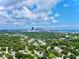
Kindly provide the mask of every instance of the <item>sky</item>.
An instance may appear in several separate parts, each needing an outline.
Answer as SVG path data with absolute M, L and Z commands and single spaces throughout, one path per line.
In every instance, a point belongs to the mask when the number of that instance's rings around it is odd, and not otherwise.
M 0 0 L 0 30 L 7 29 L 28 29 L 32 27 L 39 27 L 46 28 L 55 29 L 59 29 L 57 30 L 62 29 L 79 30 L 79 0 Z

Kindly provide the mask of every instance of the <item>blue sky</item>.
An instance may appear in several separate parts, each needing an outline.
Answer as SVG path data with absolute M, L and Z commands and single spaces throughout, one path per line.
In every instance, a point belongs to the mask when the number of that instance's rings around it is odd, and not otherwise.
M 0 0 L 0 29 L 25 29 L 33 27 L 31 26 L 38 27 L 48 28 L 57 29 L 79 29 L 79 25 L 78 27 L 79 23 L 79 0 Z

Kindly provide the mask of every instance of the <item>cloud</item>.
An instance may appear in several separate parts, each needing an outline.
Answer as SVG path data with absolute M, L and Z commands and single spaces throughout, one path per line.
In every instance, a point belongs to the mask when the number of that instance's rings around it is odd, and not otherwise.
M 24 0 L 0 0 L 0 6 L 2 6 L 6 7 L 19 3 L 17 2 L 22 2 Z
M 4 8 L 3 6 L 0 6 L 0 11 L 5 9 Z
M 71 6 L 68 4 L 64 4 L 64 8 L 65 7 Z
M 42 9 L 48 9 L 46 10 L 51 9 L 51 7 L 56 5 L 57 4 L 57 0 L 48 0 L 50 1 L 42 0 L 38 0 L 38 2 L 36 3 L 39 10 Z
M 49 15 L 53 13 L 52 12 L 51 8 L 55 6 L 58 2 L 58 0 L 17 0 L 19 1 L 15 0 L 10 1 L 12 0 L 0 0 L 0 16 L 4 17 L 2 18 L 6 20 L 4 21 L 1 20 L 3 19 L 0 19 L 2 22 L 10 23 L 14 24 L 18 24 L 18 25 L 22 24 L 26 24 L 27 22 L 28 21 L 35 22 L 39 21 L 42 22 L 40 21 L 45 22 L 47 21 L 48 23 L 49 20 L 53 22 L 54 23 L 58 22 L 58 20 L 57 20 L 53 17 L 57 17 L 61 15 L 57 13 L 57 14 L 54 15 L 56 16 L 51 16 Z M 36 7 L 37 8 L 34 7 L 35 5 Z M 33 9 L 35 10 L 30 10 Z M 21 23 L 20 21 L 21 19 Z M 51 19 L 52 18 L 54 19 Z M 25 20 L 27 21 L 24 21 Z
M 59 17 L 61 15 L 58 13 L 56 13 L 54 17 Z

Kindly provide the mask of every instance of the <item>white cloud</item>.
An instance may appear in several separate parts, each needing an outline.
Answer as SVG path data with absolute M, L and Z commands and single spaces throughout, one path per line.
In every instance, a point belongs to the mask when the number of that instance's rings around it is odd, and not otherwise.
M 53 19 L 52 22 L 55 23 L 59 23 L 59 20 Z
M 29 8 L 23 7 L 23 13 L 25 17 L 31 19 L 32 20 L 33 19 L 34 20 L 36 16 L 34 13 L 31 13 L 33 12 L 28 9 Z
M 36 4 L 39 10 L 40 9 L 47 9 L 47 10 L 51 8 L 51 7 L 56 5 L 57 4 L 57 0 L 47 0 L 49 1 L 43 0 L 38 0 L 38 2 Z
M 60 15 L 61 14 L 57 13 L 56 12 L 55 17 L 59 17 Z
M 68 4 L 64 4 L 64 7 L 68 7 L 70 5 Z
M 6 20 L 0 20 L 0 24 L 7 24 Z
M 37 5 L 38 9 L 48 9 L 57 4 L 57 0 L 25 0 L 24 2 L 24 6 L 29 6 L 34 4 Z
M 4 10 L 4 7 L 2 6 L 0 6 L 0 11 Z
M 21 23 L 21 22 L 19 22 L 19 19 L 24 19 L 26 20 L 29 21 L 29 20 L 36 21 L 38 20 L 40 21 L 43 20 L 43 21 L 47 21 L 51 19 L 50 14 L 52 14 L 51 8 L 54 7 L 58 3 L 58 0 L 24 0 L 22 2 L 15 3 L 15 1 L 13 3 L 11 2 L 7 8 L 3 5 L 0 7 L 0 16 L 6 17 L 6 21 L 2 21 L 2 22 L 7 22 L 8 24 L 10 22 L 14 24 L 18 24 L 19 26 L 20 24 L 25 24 L 26 23 L 26 21 L 24 21 Z M 54 17 L 57 17 L 61 15 L 57 13 L 57 14 L 55 14 L 55 16 L 52 16 L 52 20 L 51 20 L 54 23 L 58 22 L 59 21 L 54 19 Z M 35 4 L 37 7 L 35 11 L 32 11 L 29 8 L 30 6 Z M 8 14 L 8 11 L 10 11 L 10 14 Z M 7 2 L 6 2 L 7 5 Z M 8 0 L 9 1 L 9 0 Z M 1 2 L 0 2 L 1 3 Z M 12 4 L 11 3 L 12 3 Z M 12 21 L 11 21 L 12 20 Z M 16 21 L 17 20 L 17 21 Z
M 24 25 L 26 23 L 22 22 L 15 22 L 12 24 L 17 25 Z
M 53 20 L 54 20 L 54 17 L 49 17 Z
M 43 20 L 45 21 L 49 20 L 49 17 L 45 16 Z

